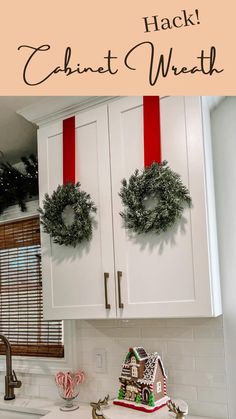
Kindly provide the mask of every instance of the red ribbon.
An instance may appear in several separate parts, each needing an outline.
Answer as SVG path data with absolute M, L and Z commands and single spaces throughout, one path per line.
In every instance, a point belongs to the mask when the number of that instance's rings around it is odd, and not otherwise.
M 154 162 L 161 163 L 161 141 L 160 118 L 160 100 L 159 96 L 143 96 L 143 110 L 144 132 L 144 167 L 150 166 Z M 69 182 L 75 183 L 75 116 L 63 120 L 63 183 L 65 184 Z
M 159 96 L 143 96 L 143 111 L 144 133 L 144 167 L 150 166 L 154 162 L 161 163 L 161 140 L 160 117 L 160 100 Z
M 68 182 L 75 183 L 75 118 L 74 116 L 63 120 L 63 184 L 66 184 Z

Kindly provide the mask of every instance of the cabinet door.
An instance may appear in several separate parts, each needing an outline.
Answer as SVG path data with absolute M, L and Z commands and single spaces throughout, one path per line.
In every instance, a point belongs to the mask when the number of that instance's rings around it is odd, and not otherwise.
M 112 229 L 111 196 L 107 107 L 102 106 L 96 109 L 82 112 L 76 117 L 76 180 L 81 182 L 81 188 L 90 194 L 97 207 L 92 240 L 75 248 L 55 244 L 47 234 L 42 233 L 42 257 L 44 301 L 44 313 L 46 319 L 93 318 L 108 318 L 116 316 L 115 299 L 114 264 Z M 49 127 L 44 127 L 39 130 L 38 147 L 39 153 L 40 199 L 41 205 L 45 192 L 51 193 L 63 182 L 62 151 L 62 121 Z M 107 281 L 108 301 L 111 306 L 110 310 L 105 308 L 105 289 L 104 276 L 105 272 L 109 274 Z
M 184 184 L 189 188 L 193 203 L 193 208 L 185 210 L 182 218 L 175 227 L 162 234 L 132 235 L 123 227 L 123 223 L 119 214 L 122 209 L 121 199 L 118 194 L 121 186 L 121 180 L 130 176 L 136 168 L 143 169 L 143 114 L 142 97 L 121 98 L 109 106 L 112 177 L 116 271 L 121 271 L 122 275 L 120 279 L 121 299 L 124 306 L 117 314 L 121 317 L 154 317 L 209 316 L 213 314 L 211 288 L 208 255 L 207 226 L 205 202 L 204 163 L 201 110 L 199 98 L 168 97 L 161 100 L 161 121 L 162 157 L 169 162 L 170 167 L 180 175 Z

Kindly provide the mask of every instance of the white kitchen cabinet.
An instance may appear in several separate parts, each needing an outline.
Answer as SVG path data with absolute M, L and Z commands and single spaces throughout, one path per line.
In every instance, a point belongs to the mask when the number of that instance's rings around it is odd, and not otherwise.
M 81 181 L 81 188 L 89 193 L 97 206 L 92 240 L 84 245 L 76 248 L 56 245 L 45 232 L 41 234 L 44 304 L 44 315 L 46 319 L 91 318 L 97 318 L 115 317 L 116 313 L 115 302 L 115 290 L 113 252 L 112 218 L 111 207 L 111 197 L 108 126 L 107 112 L 106 105 L 78 114 L 76 120 L 76 181 Z M 39 129 L 38 139 L 40 206 L 46 192 L 50 194 L 63 182 L 62 127 L 62 120 Z M 105 280 L 107 281 L 108 301 L 111 307 L 108 311 L 104 303 L 105 287 Z M 109 278 L 104 278 L 105 273 L 109 273 Z
M 168 161 L 171 168 L 182 176 L 183 183 L 189 187 L 194 207 L 185 210 L 181 221 L 172 229 L 160 235 L 133 236 L 124 228 L 120 214 L 122 206 L 119 194 L 122 178 L 128 178 L 136 168 L 143 169 L 143 132 L 142 97 L 125 97 L 111 100 L 86 110 L 79 111 L 76 116 L 76 178 L 81 181 L 82 188 L 90 194 L 98 208 L 98 212 L 92 241 L 85 246 L 74 248 L 55 245 L 46 234 L 42 234 L 44 299 L 45 303 L 44 312 L 46 318 L 116 318 L 175 317 L 215 316 L 221 313 L 217 243 L 215 223 L 210 134 L 208 128 L 208 119 L 209 113 L 204 101 L 197 97 L 166 97 L 161 99 L 161 121 L 162 157 Z M 58 122 L 50 123 L 40 127 L 38 140 L 40 183 L 40 202 L 46 192 L 51 193 L 62 181 L 62 117 Z M 107 284 L 109 309 L 105 307 L 104 272 L 110 274 Z
M 207 110 L 198 97 L 166 97 L 161 100 L 161 124 L 162 158 L 168 161 L 171 168 L 181 175 L 182 181 L 189 188 L 193 204 L 192 209 L 186 209 L 180 222 L 172 229 L 158 236 L 153 234 L 139 236 L 130 234 L 122 225 L 122 220 L 119 213 L 123 210 L 119 194 L 121 178 L 129 178 L 136 168 L 142 169 L 144 160 L 143 141 L 143 109 L 141 97 L 128 97 L 112 103 L 109 107 L 110 139 L 111 153 L 113 214 L 116 270 L 121 271 L 120 292 L 123 308 L 118 310 L 118 317 L 175 317 L 210 316 L 220 314 L 221 311 L 216 229 L 215 231 L 214 196 L 213 183 L 210 178 L 211 170 L 210 135 L 205 128 L 207 115 Z

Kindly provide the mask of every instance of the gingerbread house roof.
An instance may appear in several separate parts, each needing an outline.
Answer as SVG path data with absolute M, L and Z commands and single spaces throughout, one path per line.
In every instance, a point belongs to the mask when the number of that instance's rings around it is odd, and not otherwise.
M 135 354 L 138 360 L 141 361 L 148 359 L 148 355 L 143 347 L 134 347 L 129 350 L 131 351 L 132 349 Z
M 167 378 L 167 376 L 161 359 L 157 352 L 151 354 L 150 354 L 149 354 L 148 358 L 145 363 L 145 367 L 143 377 L 138 380 L 138 382 L 148 384 L 153 384 L 155 380 L 157 368 L 159 364 L 161 369 L 164 377 Z

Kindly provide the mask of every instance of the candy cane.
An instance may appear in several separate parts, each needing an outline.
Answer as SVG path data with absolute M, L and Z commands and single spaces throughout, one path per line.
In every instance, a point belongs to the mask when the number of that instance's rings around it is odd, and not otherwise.
M 79 384 L 84 382 L 85 378 L 85 374 L 83 371 L 79 371 L 74 374 L 71 372 L 62 373 L 64 372 L 58 372 L 55 377 L 56 384 L 61 387 L 63 388 L 65 398 L 72 398 L 75 385 Z
M 75 373 L 75 382 L 76 384 L 80 384 L 81 382 L 81 372 L 79 371 Z
M 58 372 L 55 377 L 56 384 L 64 387 L 65 381 L 65 374 L 62 372 Z
M 65 381 L 64 394 L 66 398 L 69 398 L 73 397 L 73 382 L 72 377 L 70 372 L 67 372 L 65 375 Z
M 85 378 L 85 373 L 83 371 L 79 371 L 75 373 L 75 380 L 76 384 L 82 384 L 84 382 Z

